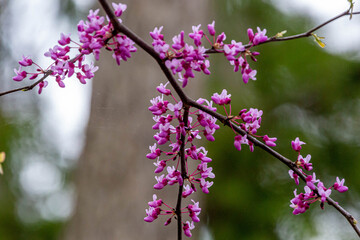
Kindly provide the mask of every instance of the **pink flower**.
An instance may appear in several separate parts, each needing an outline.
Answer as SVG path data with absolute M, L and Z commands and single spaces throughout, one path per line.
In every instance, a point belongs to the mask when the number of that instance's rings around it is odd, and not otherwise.
M 248 37 L 250 42 L 252 42 L 254 38 L 255 35 L 254 34 L 252 29 L 250 27 L 247 31 Z
M 201 208 L 199 208 L 199 202 L 195 202 L 194 200 L 190 200 L 195 204 L 189 204 L 187 207 L 189 211 L 189 216 L 192 220 L 194 222 L 200 222 L 200 220 L 198 216 L 200 214 Z
M 278 139 L 274 137 L 275 138 L 269 138 L 268 135 L 264 135 L 266 136 L 263 136 L 263 140 L 265 141 L 265 144 L 271 147 L 277 146 L 276 145 L 275 141 Z
M 302 167 L 305 169 L 303 170 L 311 171 L 313 169 L 312 164 L 311 162 L 310 164 L 311 156 L 309 153 L 306 157 L 307 158 L 304 158 L 300 155 L 298 156 L 297 165 Z
M 162 152 L 159 148 L 157 148 L 156 142 L 153 146 L 149 146 L 149 148 L 151 152 L 152 153 L 147 154 L 146 157 L 150 159 L 154 159 L 161 155 L 161 151 Z
M 203 192 L 207 194 L 209 193 L 208 187 L 209 189 L 213 184 L 213 182 L 206 181 L 204 178 L 201 178 L 200 184 L 200 188 L 201 187 Z
M 150 36 L 155 40 L 163 40 L 164 38 L 164 37 L 161 33 L 161 32 L 163 28 L 163 26 L 159 27 L 161 28 L 154 27 L 156 28 L 151 32 L 150 31 Z
M 194 26 L 192 27 L 193 33 L 190 33 L 189 36 L 191 38 L 194 40 L 194 43 L 197 47 L 201 45 L 201 38 L 202 38 L 204 34 L 202 30 L 199 30 L 199 29 L 201 26 L 201 24 L 197 25 L 199 26 Z
M 16 69 L 14 69 L 14 71 L 16 75 L 16 76 L 12 78 L 15 81 L 22 81 L 25 77 L 26 79 L 27 73 L 26 71 L 21 71 L 21 65 L 18 70 Z
M 241 52 L 245 50 L 245 48 L 242 44 L 241 42 L 236 42 L 234 39 L 233 41 L 232 39 L 231 44 L 225 44 L 224 47 L 224 53 L 226 57 L 229 61 L 232 61 L 236 59 L 237 58 L 236 56 Z
M 167 106 L 169 110 L 169 111 L 174 112 L 174 116 L 177 118 L 179 118 L 181 115 L 180 111 L 182 110 L 183 105 L 182 101 L 179 101 L 179 102 L 175 104 L 169 103 Z
M 266 35 L 266 29 L 262 30 L 258 27 L 257 28 L 258 32 L 255 35 L 252 42 L 255 44 L 253 45 L 257 45 L 261 43 L 266 41 L 269 38 Z
M 195 227 L 193 222 L 190 223 L 189 221 L 185 221 L 187 222 L 183 224 L 183 229 L 184 233 L 187 237 L 191 237 L 192 236 L 191 231 L 191 229 L 192 231 Z
M 293 178 L 297 186 L 298 184 L 299 186 L 299 177 L 293 170 L 289 170 L 288 172 L 291 178 Z
M 316 175 L 314 171 L 313 175 L 308 175 L 306 178 L 306 183 L 308 187 L 312 190 L 315 190 L 316 188 L 315 183 L 319 182 L 321 180 L 316 179 Z
M 336 177 L 336 181 L 333 186 L 334 186 L 334 189 L 342 193 L 347 191 L 348 189 L 348 187 L 344 186 L 345 179 L 343 179 L 340 181 L 339 177 Z
M 318 188 L 318 192 L 321 197 L 321 208 L 323 208 L 323 205 L 326 200 L 326 198 L 330 196 L 331 194 L 331 189 L 326 189 L 321 181 L 319 181 L 317 186 Z
M 163 100 L 163 97 L 157 96 L 157 97 L 151 100 L 150 101 L 152 105 L 152 106 L 148 108 L 154 115 L 160 115 L 166 112 L 167 110 L 167 106 L 169 102 Z
M 116 4 L 117 3 L 112 3 L 113 8 L 115 9 L 114 13 L 116 17 L 120 17 L 125 10 L 127 9 L 127 5 L 125 4 L 120 4 L 122 3 Z
M 157 162 L 153 164 L 157 167 L 154 172 L 155 173 L 159 173 L 163 171 L 163 170 L 166 166 L 166 161 L 164 160 L 160 160 L 162 161 L 157 160 Z
M 204 163 L 211 162 L 212 160 L 211 158 L 207 157 L 208 150 L 207 152 L 204 147 L 200 147 L 195 151 L 197 151 L 197 155 L 198 159 L 202 161 L 202 163 Z
M 144 219 L 144 221 L 149 222 L 151 222 L 158 218 L 158 214 L 159 215 L 161 211 L 160 208 L 149 207 L 149 209 L 146 209 L 146 215 L 147 215 Z
M 157 208 L 155 207 L 160 207 L 163 203 L 163 201 L 161 199 L 157 200 L 157 195 L 155 194 L 153 194 L 153 201 L 149 202 L 148 203 L 149 206 L 152 207 Z
M 43 81 L 38 84 L 39 87 L 38 94 L 41 94 L 42 93 L 42 89 L 46 87 L 48 84 L 48 82 L 47 81 Z
M 182 65 L 180 60 L 173 58 L 175 59 L 170 60 L 166 60 L 165 64 L 170 70 L 171 68 L 172 73 L 175 74 L 181 72 L 183 69 Z
M 248 142 L 247 135 L 243 136 L 240 135 L 236 135 L 234 140 L 234 144 L 235 148 L 239 151 L 241 151 L 241 144 L 248 144 Z
M 242 70 L 242 75 L 243 73 L 242 78 L 244 83 L 248 83 L 249 79 L 256 80 L 256 79 L 255 75 L 256 77 L 257 71 L 252 69 L 251 69 L 249 65 L 247 65 L 247 67 Z
M 264 42 L 269 38 L 266 35 L 266 29 L 262 30 L 258 27 L 257 28 L 258 32 L 254 34 L 253 30 L 250 27 L 247 31 L 249 39 L 249 41 L 253 43 L 254 45 L 258 45 L 260 43 Z
M 290 201 L 291 203 L 290 207 L 294 209 L 293 212 L 294 215 L 297 215 L 303 213 L 310 207 L 308 201 L 307 203 L 306 199 L 305 199 L 307 195 L 302 193 L 298 195 L 296 189 L 294 191 L 294 195 L 295 197 Z
M 226 40 L 226 36 L 224 32 L 223 32 L 217 36 L 216 43 L 219 47 L 221 47 L 225 44 L 222 42 Z
M 182 193 L 182 197 L 185 198 L 193 193 L 195 191 L 190 187 L 191 186 L 187 184 L 187 185 L 184 186 L 184 189 Z
M 161 83 L 159 84 L 161 85 L 156 88 L 158 92 L 159 92 L 167 96 L 171 94 L 171 90 L 170 89 L 166 89 L 166 84 L 167 86 L 169 82 L 168 81 L 165 85 Z
M 175 36 L 174 36 L 172 40 L 173 40 L 172 48 L 176 49 L 174 50 L 179 50 L 183 48 L 185 46 L 184 37 L 184 31 L 181 31 L 179 35 Z
M 215 178 L 215 174 L 212 171 L 213 168 L 211 167 L 207 167 L 207 163 L 205 162 L 200 164 L 199 164 L 197 168 L 200 172 L 201 176 L 201 178 Z
M 215 104 L 222 105 L 229 104 L 231 101 L 231 94 L 227 94 L 227 90 L 223 89 L 221 94 L 219 95 L 218 93 L 214 93 L 212 97 L 211 98 Z
M 27 66 L 31 66 L 33 63 L 33 61 L 28 57 L 23 56 L 21 61 L 19 61 L 19 63 L 20 65 L 25 67 Z
M 301 145 L 305 144 L 305 142 L 300 141 L 298 137 L 294 140 L 296 141 L 292 141 L 291 144 L 292 148 L 296 151 L 299 152 L 301 149 Z
M 210 35 L 213 36 L 215 35 L 215 21 L 214 21 L 210 24 L 208 24 L 208 30 Z
M 160 189 L 164 188 L 167 184 L 168 180 L 165 178 L 163 177 L 165 176 L 163 173 L 162 175 L 158 177 L 159 176 L 155 176 L 156 181 L 157 179 L 157 184 L 154 185 L 154 189 L 160 190 Z
M 59 41 L 58 42 L 59 44 L 63 46 L 69 44 L 71 42 L 70 35 L 71 34 L 66 34 L 68 35 L 61 33 L 61 36 Z

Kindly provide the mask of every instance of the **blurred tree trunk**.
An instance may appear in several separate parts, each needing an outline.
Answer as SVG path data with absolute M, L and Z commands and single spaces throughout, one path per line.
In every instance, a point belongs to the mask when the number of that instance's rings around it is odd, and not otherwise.
M 77 195 L 75 213 L 64 233 L 64 239 L 69 240 L 90 239 L 148 239 L 176 239 L 176 224 L 164 227 L 165 218 L 161 218 L 155 222 L 150 224 L 143 221 L 148 201 L 152 200 L 154 179 L 154 170 L 153 161 L 148 160 L 145 156 L 148 151 L 148 146 L 153 144 L 152 115 L 147 109 L 149 105 L 149 100 L 158 94 L 155 89 L 160 82 L 167 82 L 154 60 L 139 49 L 128 62 L 122 62 L 119 68 L 109 54 L 104 52 L 99 63 L 99 69 L 93 82 L 93 89 L 90 119 L 88 124 L 86 144 L 75 174 L 75 180 Z M 187 32 L 191 31 L 191 26 L 201 23 L 206 27 L 205 23 L 210 21 L 205 18 L 209 3 L 205 0 L 198 1 L 184 0 L 180 1 L 160 0 L 151 1 L 145 0 L 122 1 L 127 4 L 128 8 L 124 15 L 123 22 L 135 32 L 149 43 L 151 42 L 149 34 L 154 28 L 164 25 L 164 33 L 166 40 L 170 42 L 173 35 L 178 33 L 183 29 Z M 199 85 L 195 79 L 189 87 L 196 87 L 195 92 L 199 93 Z M 169 201 L 174 207 L 176 198 L 174 194 L 169 197 Z M 165 193 L 159 193 L 160 198 Z

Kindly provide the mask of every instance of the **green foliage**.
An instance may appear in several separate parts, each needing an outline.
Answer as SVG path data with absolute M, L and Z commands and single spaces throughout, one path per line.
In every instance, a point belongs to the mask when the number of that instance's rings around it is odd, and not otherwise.
M 19 216 L 19 202 L 23 196 L 20 185 L 19 178 L 22 160 L 16 158 L 20 157 L 25 159 L 24 152 L 24 148 L 19 147 L 18 143 L 20 142 L 25 143 L 30 146 L 38 146 L 37 144 L 44 146 L 47 146 L 37 137 L 33 138 L 34 134 L 36 131 L 36 121 L 19 121 L 19 119 L 11 118 L 6 118 L 0 115 L 0 130 L 1 134 L 0 143 L 0 151 L 6 151 L 6 161 L 2 164 L 4 168 L 4 174 L 0 176 L 0 235 L 2 240 L 47 240 L 56 239 L 60 231 L 63 224 L 62 222 L 53 221 L 49 221 L 42 219 L 36 220 L 32 223 L 24 223 Z M 38 149 L 33 149 L 35 153 Z M 36 218 L 36 214 L 32 217 Z

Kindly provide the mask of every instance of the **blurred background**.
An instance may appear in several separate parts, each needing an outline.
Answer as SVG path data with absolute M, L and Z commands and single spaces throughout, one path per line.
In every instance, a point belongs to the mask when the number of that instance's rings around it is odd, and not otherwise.
M 118 68 L 109 54 L 103 54 L 96 77 L 84 86 L 75 79 L 65 81 L 66 88 L 61 89 L 52 81 L 40 96 L 35 91 L 14 93 L 0 98 L 0 151 L 5 151 L 4 175 L 0 177 L 0 240 L 26 239 L 174 239 L 175 223 L 165 229 L 162 225 L 166 218 L 150 224 L 143 222 L 148 201 L 152 200 L 153 163 L 145 158 L 149 145 L 153 144 L 152 117 L 147 108 L 150 99 L 156 96 L 155 87 L 165 80 L 153 60 L 140 51 Z M 211 76 L 193 80 L 187 90 L 192 98 L 210 98 L 213 92 L 221 92 L 225 87 L 232 95 L 233 114 L 244 108 L 256 107 L 265 111 L 259 133 L 278 137 L 276 150 L 293 160 L 296 156 L 289 143 L 297 137 L 306 142 L 302 150 L 303 157 L 309 154 L 318 178 L 330 187 L 336 177 L 345 178 L 349 191 L 343 194 L 333 193 L 332 197 L 359 220 L 360 183 L 358 179 L 360 144 L 360 16 L 354 16 L 352 20 L 344 17 L 318 31 L 317 35 L 325 37 L 326 48 L 322 49 L 310 38 L 278 43 L 272 43 L 256 47 L 261 54 L 251 66 L 258 71 L 257 80 L 244 84 L 239 73 L 232 73 L 232 67 L 220 56 L 212 56 Z M 275 159 L 259 149 L 252 153 L 246 149 L 239 153 L 233 146 L 233 133 L 226 128 L 217 130 L 215 143 L 206 143 L 216 177 L 209 195 L 200 194 L 202 211 L 194 238 L 206 240 L 217 239 L 358 239 L 344 218 L 330 206 L 325 205 L 325 210 L 321 210 L 315 202 L 305 214 L 294 216 L 289 205 L 296 186 L 288 174 L 288 169 Z M 217 33 L 225 32 L 228 40 L 235 39 L 247 42 L 246 28 L 267 28 L 268 37 L 286 29 L 288 35 L 301 33 L 346 10 L 348 6 L 347 0 L 289 1 L 284 0 L 170 1 L 161 0 L 151 1 L 122 1 L 129 5 L 122 20 L 149 43 L 148 33 L 156 26 L 164 25 L 165 38 L 170 41 L 172 36 L 183 30 L 190 33 L 192 24 L 205 26 L 215 20 Z M 29 84 L 29 80 L 19 83 L 12 81 L 13 71 L 22 55 L 31 56 L 41 66 L 50 65 L 42 54 L 56 44 L 61 32 L 70 33 L 76 38 L 76 24 L 87 15 L 89 8 L 99 7 L 95 1 L 75 0 L 28 1 L 22 0 L 0 0 L 0 92 Z M 172 191 L 158 195 L 175 204 Z M 355 10 L 359 11 L 359 3 L 355 0 Z M 298 188 L 298 192 L 303 190 L 302 183 Z

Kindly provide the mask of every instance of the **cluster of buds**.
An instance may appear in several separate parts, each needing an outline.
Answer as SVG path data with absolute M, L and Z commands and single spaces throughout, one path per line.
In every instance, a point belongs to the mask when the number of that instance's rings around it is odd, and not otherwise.
M 265 29 L 261 31 L 258 27 L 258 32 L 254 34 L 252 29 L 248 29 L 249 45 L 247 49 L 241 42 L 238 42 L 232 40 L 230 44 L 224 43 L 226 36 L 224 32 L 216 36 L 215 25 L 215 21 L 207 25 L 209 36 L 204 33 L 204 31 L 200 29 L 201 25 L 195 26 L 192 27 L 193 32 L 187 35 L 194 41 L 194 46 L 184 42 L 184 38 L 185 34 L 182 30 L 178 35 L 173 37 L 171 47 L 164 39 L 164 37 L 161 33 L 163 27 L 155 28 L 154 31 L 150 32 L 150 35 L 153 40 L 152 44 L 155 51 L 159 54 L 160 58 L 165 60 L 165 64 L 173 73 L 178 75 L 183 87 L 187 85 L 189 78 L 195 78 L 194 71 L 201 72 L 207 75 L 211 73 L 209 69 L 210 65 L 208 52 L 211 52 L 202 45 L 203 37 L 207 40 L 211 46 L 211 50 L 216 52 L 223 53 L 232 66 L 233 64 L 235 73 L 241 69 L 242 79 L 246 83 L 250 80 L 248 79 L 256 80 L 256 70 L 252 70 L 247 60 L 248 55 L 253 61 L 257 61 L 255 57 L 260 54 L 257 52 L 251 52 L 250 48 L 267 40 L 266 31 Z
M 58 84 L 61 88 L 65 87 L 64 80 L 76 74 L 76 76 L 82 84 L 86 84 L 86 81 L 93 78 L 95 72 L 99 69 L 91 63 L 89 64 L 84 63 L 86 55 L 94 54 L 96 60 L 99 60 L 100 49 L 104 48 L 113 52 L 113 57 L 119 66 L 121 60 L 125 61 L 131 57 L 131 53 L 137 50 L 134 45 L 134 42 L 124 35 L 119 33 L 114 36 L 112 23 L 109 21 L 105 24 L 105 17 L 98 15 L 99 9 L 92 11 L 91 9 L 86 21 L 81 20 L 78 25 L 78 29 L 79 43 L 73 41 L 69 34 L 61 34 L 58 44 L 51 48 L 44 55 L 50 58 L 54 61 L 51 65 L 44 69 L 34 62 L 31 58 L 23 56 L 22 60 L 19 61 L 20 67 L 14 70 L 16 75 L 12 80 L 21 81 L 29 75 L 29 79 L 33 80 L 46 74 L 53 76 Z M 117 4 L 113 3 L 116 17 L 120 17 L 126 9 L 126 5 L 121 3 Z M 39 87 L 38 93 L 40 94 L 43 88 L 47 86 L 48 82 L 44 80 L 38 83 Z M 33 65 L 37 66 L 35 72 L 25 71 L 21 67 L 29 67 Z M 77 52 L 72 59 L 70 55 L 72 49 L 77 49 Z M 121 22 L 121 18 L 117 19 Z
M 148 203 L 149 207 L 146 211 L 146 215 L 147 215 L 144 219 L 144 221 L 149 222 L 151 222 L 158 218 L 159 215 L 168 215 L 168 218 L 164 224 L 166 226 L 170 224 L 172 220 L 172 218 L 176 216 L 176 210 L 168 205 L 169 204 L 164 203 L 162 199 L 157 199 L 157 195 L 155 193 L 153 196 L 153 201 L 149 202 Z M 198 216 L 200 214 L 201 210 L 199 206 L 199 202 L 194 202 L 196 201 L 192 200 L 193 204 L 188 204 L 188 206 L 182 209 L 181 210 L 181 214 L 188 214 L 192 221 L 187 221 L 183 223 L 183 229 L 184 233 L 187 237 L 191 237 L 192 235 L 191 231 L 195 228 L 194 222 L 200 222 L 200 220 Z
M 227 116 L 229 121 L 238 126 L 247 133 L 244 135 L 238 135 L 234 129 L 233 130 L 236 135 L 235 136 L 234 145 L 237 150 L 241 151 L 242 147 L 241 148 L 242 144 L 249 145 L 250 150 L 253 152 L 254 150 L 254 146 L 252 142 L 247 139 L 247 135 L 250 135 L 254 137 L 260 138 L 264 141 L 266 145 L 272 147 L 276 146 L 276 142 L 277 138 L 271 138 L 267 135 L 261 136 L 257 135 L 257 131 L 260 127 L 261 122 L 261 118 L 263 111 L 258 109 L 250 108 L 249 110 L 245 109 L 242 109 L 237 116 L 231 116 L 231 94 L 226 93 L 228 92 L 224 88 L 221 94 L 215 93 L 211 98 L 215 104 L 222 105 Z M 226 105 L 229 105 L 229 112 L 226 108 Z
M 182 197 L 186 198 L 194 193 L 199 188 L 205 193 L 209 193 L 209 189 L 214 183 L 208 180 L 215 177 L 211 167 L 207 165 L 213 160 L 207 156 L 207 151 L 204 147 L 195 145 L 195 140 L 204 137 L 211 142 L 215 140 L 213 134 L 220 127 L 216 123 L 216 119 L 203 111 L 197 110 L 193 112 L 189 109 L 189 116 L 184 120 L 184 112 L 183 103 L 175 98 L 168 88 L 162 84 L 156 88 L 161 95 L 151 100 L 151 105 L 149 109 L 154 116 L 155 123 L 152 128 L 157 131 L 154 136 L 156 143 L 149 147 L 150 153 L 145 156 L 149 159 L 155 160 L 154 164 L 156 168 L 154 172 L 161 175 L 155 176 L 156 182 L 153 189 L 160 190 L 166 186 L 178 184 L 183 187 Z M 172 217 L 176 216 L 175 210 L 162 202 L 163 201 L 155 200 L 158 197 L 154 195 L 154 201 L 149 203 L 149 207 L 146 211 L 147 216 L 143 219 L 149 223 L 156 219 L 158 215 L 171 215 L 165 223 L 167 226 L 171 221 Z M 192 200 L 194 204 L 188 205 L 185 209 L 192 221 L 183 222 L 183 228 L 185 236 L 191 236 L 191 231 L 194 227 L 194 222 L 199 222 L 200 207 Z M 216 108 L 212 107 L 212 102 L 205 99 L 199 99 L 197 102 L 216 112 Z M 196 169 L 190 169 L 188 162 L 191 160 L 196 163 Z M 186 169 L 181 169 L 181 158 L 183 157 L 186 163 Z M 174 102 L 170 102 L 164 99 L 165 96 L 171 97 Z M 181 156 L 181 145 L 184 146 L 183 156 Z M 165 206 L 170 209 L 162 209 L 161 206 Z M 161 173 L 166 169 L 166 173 Z
M 219 127 L 216 123 L 216 119 L 208 114 L 200 110 L 193 111 L 189 110 L 188 120 L 184 120 L 184 110 L 182 102 L 175 99 L 170 90 L 165 87 L 167 86 L 162 84 L 156 88 L 162 95 L 155 98 L 150 101 L 152 105 L 148 108 L 154 116 L 155 124 L 152 128 L 158 132 L 153 137 L 157 141 L 153 146 L 149 146 L 150 152 L 146 157 L 157 161 L 153 164 L 156 166 L 155 173 L 162 173 L 166 167 L 167 173 L 159 176 L 155 176 L 156 182 L 153 188 L 159 190 L 168 185 L 178 184 L 183 186 L 182 198 L 186 198 L 197 191 L 197 184 L 204 193 L 209 193 L 209 188 L 214 184 L 206 179 L 210 178 L 214 178 L 215 176 L 208 164 L 213 160 L 206 155 L 208 153 L 204 147 L 197 147 L 194 142 L 195 139 L 199 139 L 203 136 L 210 141 L 215 141 L 214 134 Z M 235 117 L 231 116 L 231 95 L 224 89 L 221 94 L 216 93 L 211 97 L 211 101 L 201 98 L 196 102 L 214 111 L 218 110 L 212 104 L 216 104 L 224 107 L 226 114 L 231 121 L 252 136 L 262 138 L 268 146 L 275 146 L 276 138 L 270 138 L 266 135 L 262 136 L 257 136 L 256 134 L 261 122 L 262 111 L 251 108 L 249 111 L 245 109 L 241 110 L 238 116 Z M 170 216 L 165 225 L 169 224 L 173 216 L 176 216 L 176 211 L 168 205 L 164 205 L 170 209 L 163 209 L 159 206 L 155 207 L 154 202 L 163 203 L 154 197 L 154 201 L 149 203 L 149 209 L 145 210 L 147 215 L 143 220 L 150 222 L 154 220 L 161 214 Z M 183 222 L 183 229 L 186 236 L 191 236 L 190 230 L 194 228 L 193 222 L 199 222 L 200 208 L 196 207 L 197 211 L 188 206 L 187 208 L 192 222 Z M 236 135 L 234 144 L 237 149 L 241 151 L 241 144 L 245 144 L 249 145 L 252 152 L 254 147 L 252 142 L 248 141 L 246 136 Z M 181 170 L 181 152 L 180 150 L 183 143 L 185 147 L 184 156 L 186 164 L 186 170 L 183 174 Z M 191 159 L 198 162 L 195 170 L 190 170 L 187 162 Z M 171 96 L 175 103 L 164 100 L 164 96 Z M 168 150 L 164 150 L 157 146 L 168 144 Z M 230 105 L 230 112 L 226 109 L 225 105 Z M 184 143 L 181 136 L 185 136 Z M 172 162 L 174 166 L 169 166 Z M 184 121 L 188 121 L 186 125 Z
M 298 156 L 295 164 L 300 172 L 306 177 L 306 185 L 304 188 L 304 193 L 297 194 L 297 189 L 294 190 L 294 197 L 291 201 L 290 207 L 294 209 L 292 214 L 297 215 L 303 213 L 309 208 L 311 204 L 315 202 L 320 201 L 320 206 L 323 210 L 325 202 L 332 192 L 332 188 L 337 191 L 341 193 L 345 192 L 349 189 L 344 185 L 345 179 L 340 180 L 339 177 L 336 177 L 336 181 L 331 187 L 327 188 L 325 187 L 323 182 L 316 178 L 315 172 L 308 174 L 307 172 L 314 170 L 311 162 L 310 164 L 311 156 L 309 153 L 305 158 L 300 154 L 300 150 L 302 149 L 301 145 L 306 144 L 298 139 L 297 137 L 291 144 L 293 150 L 297 152 Z M 289 170 L 289 174 L 291 178 L 293 178 L 296 184 L 299 185 L 299 175 L 294 172 L 293 170 Z

